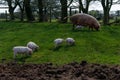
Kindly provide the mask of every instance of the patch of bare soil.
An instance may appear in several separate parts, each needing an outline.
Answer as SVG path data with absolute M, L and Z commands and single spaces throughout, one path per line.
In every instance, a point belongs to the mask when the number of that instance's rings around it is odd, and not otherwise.
M 90 64 L 85 61 L 83 61 L 80 63 L 75 62 L 68 64 L 66 64 L 62 66 L 55 66 L 51 63 L 41 64 L 15 64 L 11 63 L 5 64 L 0 64 L 0 80 L 120 80 L 120 66 L 116 65 L 114 66 L 98 64 Z

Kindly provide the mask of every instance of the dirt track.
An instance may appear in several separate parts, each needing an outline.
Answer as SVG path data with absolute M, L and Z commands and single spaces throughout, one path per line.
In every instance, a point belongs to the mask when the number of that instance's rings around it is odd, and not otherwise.
M 21 64 L 23 65 L 10 63 L 8 64 L 1 64 L 0 67 L 0 80 L 120 80 L 120 66 L 111 66 L 96 64 L 89 64 L 85 61 L 83 61 L 80 63 L 75 62 L 73 63 L 67 64 L 62 66 L 56 67 L 51 63 L 41 64 Z

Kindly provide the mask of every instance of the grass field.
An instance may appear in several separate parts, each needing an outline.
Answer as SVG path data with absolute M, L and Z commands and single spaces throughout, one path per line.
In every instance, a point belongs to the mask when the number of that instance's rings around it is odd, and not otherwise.
M 6 63 L 7 62 L 13 61 L 13 53 L 12 48 L 15 46 L 26 46 L 27 42 L 32 41 L 36 43 L 40 46 L 40 50 L 39 48 L 38 52 L 33 53 L 32 56 L 26 57 L 21 55 L 17 55 L 17 61 L 19 62 L 26 61 L 26 63 L 42 63 L 51 62 L 59 65 L 75 61 L 80 62 L 81 60 L 85 60 L 91 63 L 111 64 L 120 64 L 120 26 L 102 26 L 100 31 L 89 31 L 88 28 L 85 28 L 79 31 L 71 31 L 71 24 L 67 24 L 51 23 L 27 23 L 9 22 L 0 22 L 0 59 L 6 59 Z M 66 38 L 69 37 L 73 37 L 76 41 L 76 45 L 71 47 L 67 46 L 64 42 L 62 45 L 58 50 L 54 51 L 54 42 L 53 44 L 54 39 L 59 38 Z

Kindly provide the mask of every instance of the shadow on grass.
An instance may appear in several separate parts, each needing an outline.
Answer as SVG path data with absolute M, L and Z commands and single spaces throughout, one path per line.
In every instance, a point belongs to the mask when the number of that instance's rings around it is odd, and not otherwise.
M 25 60 L 31 57 L 31 55 L 27 56 L 29 55 L 26 55 L 18 58 L 16 57 L 14 60 L 14 62 L 16 62 L 19 63 L 17 62 L 24 63 L 27 61 Z
M 99 32 L 95 30 L 83 29 L 74 29 L 76 30 L 72 30 L 72 32 Z
M 63 47 L 62 46 L 57 46 L 59 47 L 50 48 L 49 50 L 57 51 L 61 50 L 59 49 Z
M 70 48 L 71 47 L 77 46 L 75 45 L 77 44 L 72 44 L 74 45 L 71 45 L 59 46 L 55 48 L 56 47 L 53 48 L 48 49 L 50 50 L 55 51 L 59 51 L 62 47 L 63 48 L 66 50 Z
M 64 46 L 64 48 L 68 48 L 76 46 L 75 44 L 71 45 L 68 45 Z

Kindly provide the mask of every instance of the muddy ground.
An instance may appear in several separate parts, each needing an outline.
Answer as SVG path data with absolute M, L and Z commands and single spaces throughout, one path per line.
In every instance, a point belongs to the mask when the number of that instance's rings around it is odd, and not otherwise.
M 90 64 L 85 61 L 83 61 L 80 63 L 75 62 L 68 64 L 66 64 L 62 66 L 56 66 L 51 63 L 41 64 L 20 64 L 10 63 L 4 64 L 0 64 L 0 80 L 120 80 L 120 66 L 116 65 L 112 66 L 97 64 Z

